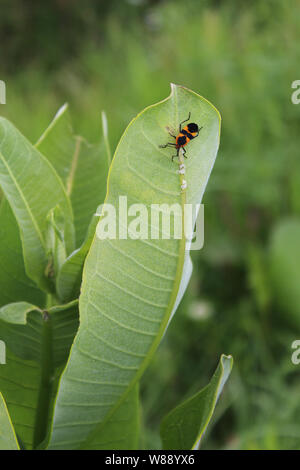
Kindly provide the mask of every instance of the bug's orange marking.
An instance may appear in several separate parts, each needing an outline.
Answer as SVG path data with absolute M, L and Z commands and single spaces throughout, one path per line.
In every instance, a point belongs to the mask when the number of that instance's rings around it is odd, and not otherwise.
M 176 138 L 176 148 L 178 149 L 185 146 L 191 140 L 195 137 L 197 136 L 197 132 L 190 132 L 187 125 L 181 131 Z

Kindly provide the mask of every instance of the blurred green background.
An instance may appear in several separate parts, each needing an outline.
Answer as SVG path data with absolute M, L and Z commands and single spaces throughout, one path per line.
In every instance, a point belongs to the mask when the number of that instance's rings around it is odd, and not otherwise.
M 0 79 L 7 83 L 7 104 L 0 107 L 0 112 L 14 122 L 31 141 L 36 141 L 60 106 L 66 101 L 70 103 L 76 131 L 95 142 L 101 133 L 100 111 L 107 111 L 111 142 L 113 150 L 127 124 L 143 108 L 166 97 L 170 93 L 169 82 L 187 86 L 210 100 L 222 114 L 222 133 L 219 154 L 205 194 L 205 245 L 202 251 L 193 252 L 194 272 L 188 291 L 151 366 L 144 376 L 141 388 L 143 404 L 144 445 L 149 448 L 159 448 L 159 423 L 164 414 L 209 381 L 221 353 L 232 354 L 235 360 L 234 370 L 220 401 L 213 421 L 203 440 L 202 448 L 267 449 L 300 449 L 300 367 L 291 363 L 291 343 L 300 337 L 300 182 L 299 137 L 300 107 L 291 103 L 291 83 L 299 78 L 300 50 L 299 46 L 300 12 L 298 0 L 270 0 L 245 2 L 241 0 L 194 0 L 176 1 L 124 0 L 96 1 L 58 0 L 38 2 L 31 0 L 1 0 L 0 33 Z

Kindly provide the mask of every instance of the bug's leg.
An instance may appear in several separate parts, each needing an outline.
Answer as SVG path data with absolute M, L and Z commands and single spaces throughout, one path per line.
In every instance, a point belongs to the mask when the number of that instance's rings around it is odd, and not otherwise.
M 197 137 L 198 136 L 200 132 L 203 128 L 203 126 L 201 126 L 198 131 Z
M 176 144 L 172 142 L 168 142 L 168 143 L 163 145 L 159 145 L 159 148 L 166 148 L 170 146 L 171 147 L 176 147 Z
M 177 154 L 172 156 L 172 161 L 173 163 L 174 158 L 179 157 L 179 152 L 180 148 L 177 149 Z
M 191 112 L 189 112 L 189 115 L 187 119 L 182 121 L 180 124 L 180 133 L 182 129 L 182 124 L 190 120 L 191 114 Z
M 176 139 L 176 136 L 174 135 L 170 132 L 169 131 L 169 135 L 175 139 Z
M 183 147 L 182 146 L 183 154 L 184 158 L 187 158 L 186 153 L 186 149 Z

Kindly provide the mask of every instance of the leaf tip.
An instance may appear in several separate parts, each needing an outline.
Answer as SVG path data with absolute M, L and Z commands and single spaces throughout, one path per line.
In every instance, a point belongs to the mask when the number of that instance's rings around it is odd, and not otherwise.
M 221 362 L 223 370 L 224 368 L 229 366 L 229 371 L 231 371 L 233 366 L 233 361 L 234 363 L 233 357 L 230 353 L 229 355 L 222 354 L 221 357 Z
M 68 109 L 69 105 L 67 102 L 63 104 L 58 110 L 54 118 L 54 120 L 58 118 Z

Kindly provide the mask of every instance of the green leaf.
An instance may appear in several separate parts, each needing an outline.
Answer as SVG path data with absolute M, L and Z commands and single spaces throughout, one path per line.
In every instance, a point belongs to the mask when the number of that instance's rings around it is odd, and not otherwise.
M 125 400 L 126 396 L 141 376 L 158 346 L 166 327 L 184 292 L 191 272 L 191 265 L 184 237 L 165 239 L 129 239 L 101 240 L 95 236 L 85 263 L 80 301 L 80 327 L 71 351 L 67 366 L 62 376 L 56 404 L 50 448 L 74 448 L 83 447 Z M 207 182 L 214 163 L 219 143 L 220 116 L 214 107 L 200 96 L 182 87 L 173 85 L 170 97 L 163 101 L 146 109 L 133 120 L 125 132 L 117 148 L 110 170 L 106 202 L 114 207 L 118 213 L 120 197 L 126 195 L 128 204 L 141 203 L 148 207 L 152 204 L 177 204 L 171 217 L 171 222 L 177 221 L 185 203 L 200 203 Z M 203 127 L 199 136 L 189 144 L 185 178 L 187 182 L 187 189 L 182 191 L 183 176 L 178 174 L 178 164 L 171 160 L 172 150 L 160 149 L 159 145 L 170 139 L 166 127 L 178 128 L 180 123 L 190 112 L 193 120 Z M 153 223 L 154 232 L 161 233 L 159 222 Z
M 97 206 L 104 201 L 108 168 L 110 164 L 110 151 L 107 126 L 106 115 L 102 112 L 103 138 L 105 146 L 101 144 L 93 145 L 88 144 L 81 138 L 74 135 L 72 128 L 68 106 L 64 105 L 58 112 L 49 127 L 38 141 L 37 146 L 50 161 L 61 177 L 70 195 L 75 216 L 75 225 L 77 233 L 77 245 L 82 242 L 81 246 L 68 257 L 59 273 L 56 283 L 58 296 L 62 302 L 67 302 L 78 297 L 80 289 L 84 261 L 91 244 L 99 218 L 99 216 L 95 216 Z
M 40 370 L 38 366 L 34 361 L 22 360 L 11 352 L 7 346 L 6 353 L 6 365 L 0 367 L 0 390 L 5 398 L 14 427 L 23 444 L 26 449 L 33 449 L 34 431 L 40 379 Z
M 71 122 L 68 106 L 64 105 L 58 112 L 48 128 L 38 141 L 37 147 L 48 159 L 61 177 L 72 204 L 76 234 L 76 246 L 79 246 L 84 241 L 89 224 L 99 204 L 103 202 L 106 191 L 106 180 L 109 165 L 104 144 L 100 143 L 92 145 L 85 141 L 82 137 L 74 135 Z
M 195 395 L 171 411 L 163 420 L 161 426 L 161 436 L 163 444 L 163 448 L 167 450 L 183 450 L 194 449 L 198 447 L 201 439 L 211 419 L 220 394 L 231 372 L 233 361 L 231 356 L 222 355 L 218 366 L 209 384 L 203 389 Z
M 139 400 L 139 388 L 137 384 L 135 386 L 124 400 L 121 406 L 116 409 L 112 414 L 95 433 L 84 445 L 81 449 L 90 450 L 135 450 L 138 448 L 140 419 Z
M 299 288 L 300 268 L 300 252 L 299 248 L 300 232 L 300 219 L 287 219 L 281 221 L 274 229 L 272 233 L 269 253 L 270 259 L 271 281 L 274 295 L 278 302 L 284 313 L 289 313 L 298 325 L 300 321 L 300 292 Z
M 58 205 L 55 209 L 51 209 L 47 217 L 46 245 L 47 249 L 48 265 L 46 269 L 46 274 L 48 274 L 48 277 L 53 277 L 56 279 L 58 273 L 62 265 L 66 259 L 66 251 L 64 242 L 65 236 L 65 221 L 62 213 Z
M 70 115 L 69 112 L 68 105 L 64 104 L 58 111 L 50 124 L 36 144 L 37 149 L 47 158 L 60 177 L 65 187 L 67 187 L 71 172 L 72 165 L 74 161 L 74 157 L 76 146 L 76 139 L 73 133 Z
M 4 395 L 15 429 L 27 449 L 35 447 L 45 438 L 52 412 L 53 402 L 61 369 L 67 359 L 78 325 L 77 302 L 62 306 L 52 307 L 45 312 L 33 305 L 26 302 L 8 304 L 0 309 L 0 323 L 1 339 L 5 342 L 7 351 L 6 365 L 0 368 L 0 390 Z
M 72 212 L 71 206 L 60 179 L 48 161 L 27 140 L 11 123 L 4 118 L 0 118 L 0 185 L 13 211 L 20 229 L 26 270 L 28 276 L 36 282 L 38 286 L 46 290 L 51 290 L 51 284 L 45 275 L 45 269 L 47 265 L 46 247 L 45 242 L 46 218 L 50 210 L 59 205 L 65 217 L 66 231 L 65 241 L 67 252 L 70 253 L 74 247 Z
M 3 397 L 0 392 L 0 450 L 19 450 L 19 447 L 15 433 L 8 411 Z
M 57 294 L 62 302 L 68 302 L 73 299 L 78 298 L 82 279 L 82 274 L 84 262 L 91 245 L 99 219 L 96 213 L 93 217 L 87 232 L 86 238 L 80 248 L 74 251 L 66 260 L 63 264 L 57 276 L 56 285 Z
M 8 303 L 24 300 L 28 302 L 33 303 L 40 306 L 45 304 L 45 294 L 38 289 L 33 281 L 26 276 L 21 241 L 19 232 L 19 228 L 11 209 L 5 197 L 0 204 L 0 307 Z

